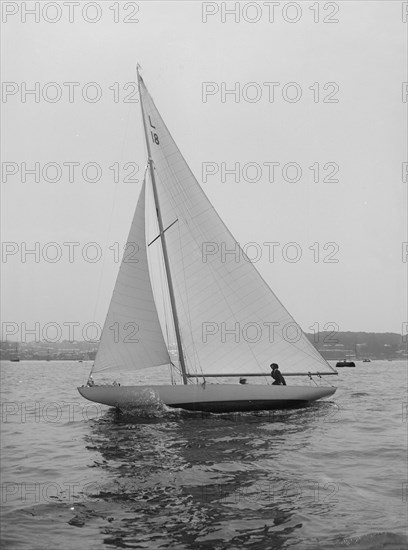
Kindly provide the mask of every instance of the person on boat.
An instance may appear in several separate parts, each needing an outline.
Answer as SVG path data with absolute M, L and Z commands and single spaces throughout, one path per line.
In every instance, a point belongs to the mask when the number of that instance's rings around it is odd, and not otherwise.
M 271 376 L 274 380 L 275 381 L 271 384 L 274 385 L 286 385 L 286 382 L 283 376 L 279 370 L 279 368 L 278 364 L 274 363 L 273 362 L 270 366 L 271 370 L 272 368 Z
M 239 379 L 239 383 L 241 384 L 245 384 L 247 383 L 247 379 L 242 377 Z

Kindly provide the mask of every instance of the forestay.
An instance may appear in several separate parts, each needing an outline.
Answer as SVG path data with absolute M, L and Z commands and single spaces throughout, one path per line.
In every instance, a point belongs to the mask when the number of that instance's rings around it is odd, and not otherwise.
M 331 373 L 335 372 L 316 350 L 240 248 L 205 195 L 180 152 L 163 121 L 139 74 L 139 87 L 147 136 L 150 142 L 160 206 L 164 227 L 173 281 L 179 322 L 188 371 L 210 375 L 217 373 L 270 373 L 269 363 L 278 362 L 283 373 Z

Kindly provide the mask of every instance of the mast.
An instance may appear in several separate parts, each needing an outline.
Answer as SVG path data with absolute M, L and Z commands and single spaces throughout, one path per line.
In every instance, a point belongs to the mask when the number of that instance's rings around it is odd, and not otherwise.
M 176 305 L 173 285 L 170 268 L 162 218 L 160 208 L 154 171 L 153 161 L 151 157 L 151 152 L 150 143 L 148 137 L 144 113 L 142 95 L 140 92 L 140 84 L 141 78 L 138 64 L 137 70 L 139 94 L 142 113 L 143 124 L 148 155 L 148 161 L 151 178 L 155 206 L 161 240 L 166 276 L 168 284 L 171 307 L 172 315 L 175 329 L 178 352 L 182 374 L 183 381 L 184 385 L 188 384 L 187 370 L 186 368 L 182 345 Z

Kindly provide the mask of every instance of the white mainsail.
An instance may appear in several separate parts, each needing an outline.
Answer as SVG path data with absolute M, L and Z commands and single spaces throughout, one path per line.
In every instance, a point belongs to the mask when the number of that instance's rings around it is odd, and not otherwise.
M 183 349 L 189 373 L 217 374 L 270 373 L 269 363 L 278 362 L 284 374 L 305 374 L 310 373 L 331 374 L 336 373 L 316 350 L 240 248 L 205 195 L 179 150 L 163 121 L 142 79 L 139 74 L 139 88 L 147 137 L 150 141 L 150 153 L 153 166 L 173 282 Z
M 161 328 L 153 296 L 149 273 L 146 247 L 145 218 L 145 182 L 143 182 L 134 217 L 131 226 L 124 253 L 103 329 L 101 339 L 92 373 L 112 371 L 116 375 L 124 371 L 130 371 L 167 364 L 171 362 Z

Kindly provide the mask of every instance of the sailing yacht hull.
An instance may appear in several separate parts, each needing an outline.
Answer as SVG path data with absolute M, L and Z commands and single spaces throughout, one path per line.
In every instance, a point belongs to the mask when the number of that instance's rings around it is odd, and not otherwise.
M 189 385 L 171 386 L 167 385 L 153 386 L 84 386 L 78 388 L 79 393 L 88 400 L 121 409 L 146 406 L 159 402 L 171 407 L 184 409 L 192 411 L 202 411 L 215 413 L 266 410 L 298 407 L 319 399 L 333 395 L 337 388 L 331 387 L 291 386 L 220 384 L 201 384 L 199 385 Z

